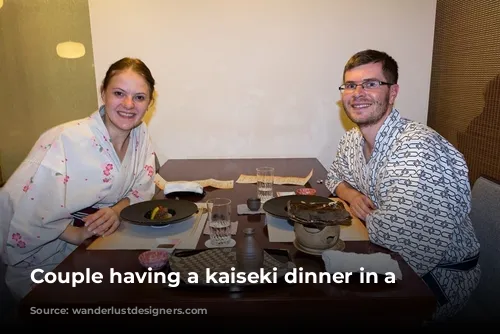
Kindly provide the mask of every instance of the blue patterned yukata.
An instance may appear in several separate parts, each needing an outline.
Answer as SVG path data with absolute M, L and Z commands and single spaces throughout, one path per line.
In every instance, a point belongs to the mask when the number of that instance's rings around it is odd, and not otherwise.
M 402 118 L 397 110 L 393 109 L 378 132 L 371 157 L 366 161 L 363 152 L 364 138 L 358 128 L 351 129 L 341 138 L 336 156 L 330 168 L 325 186 L 335 195 L 335 188 L 343 181 L 370 198 L 377 208 L 366 219 L 370 241 L 400 254 L 411 267 L 427 284 L 436 295 L 437 305 L 433 320 L 442 320 L 454 315 L 464 306 L 479 282 L 481 271 L 477 263 L 480 246 L 469 217 L 470 207 L 470 188 L 467 165 L 460 152 L 439 134 L 425 125 Z

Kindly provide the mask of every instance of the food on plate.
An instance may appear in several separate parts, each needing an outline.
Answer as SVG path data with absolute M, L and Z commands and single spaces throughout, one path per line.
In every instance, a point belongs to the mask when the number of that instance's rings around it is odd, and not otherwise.
M 151 220 L 165 220 L 171 218 L 172 216 L 173 215 L 168 212 L 168 208 L 165 207 L 160 205 L 154 208 L 151 213 Z

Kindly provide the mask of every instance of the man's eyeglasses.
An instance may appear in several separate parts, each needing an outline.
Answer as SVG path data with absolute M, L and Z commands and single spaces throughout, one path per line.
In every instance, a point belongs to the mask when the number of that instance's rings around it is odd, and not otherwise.
M 361 83 L 362 84 L 357 84 L 353 82 L 349 82 L 344 84 L 339 87 L 339 90 L 342 92 L 348 91 L 349 92 L 355 91 L 358 86 L 360 86 L 364 89 L 367 90 L 371 90 L 376 89 L 383 85 L 393 85 L 392 83 L 382 82 L 384 81 L 373 80 L 369 80 Z

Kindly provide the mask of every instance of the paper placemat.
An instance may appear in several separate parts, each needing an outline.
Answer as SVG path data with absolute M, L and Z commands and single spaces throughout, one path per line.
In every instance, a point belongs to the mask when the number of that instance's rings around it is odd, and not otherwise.
M 258 211 L 253 211 L 248 208 L 247 204 L 238 204 L 237 207 L 237 211 L 238 215 L 253 215 L 260 214 L 264 214 L 266 213 L 263 209 L 261 204 L 261 206 Z
M 181 183 L 194 182 L 200 184 L 203 188 L 207 187 L 211 187 L 221 189 L 232 189 L 234 186 L 234 180 L 219 180 L 211 178 L 211 179 L 188 181 L 181 180 L 177 181 L 167 181 L 162 177 L 158 174 L 155 173 L 154 182 L 159 189 L 164 190 L 167 183 Z
M 235 222 L 231 222 L 231 233 L 232 235 L 236 235 L 238 226 L 238 222 L 236 220 Z M 205 235 L 209 235 L 210 233 L 210 231 L 209 224 L 205 224 L 205 227 L 203 232 Z
M 312 168 L 307 176 L 303 177 L 280 176 L 274 176 L 273 183 L 279 185 L 297 185 L 304 186 L 309 180 L 313 174 L 313 170 Z M 236 182 L 236 183 L 245 184 L 257 183 L 257 175 L 251 175 L 241 174 Z
M 294 227 L 288 223 L 286 219 L 274 216 L 266 213 L 265 220 L 265 224 L 267 225 L 269 241 L 272 242 L 292 242 L 295 240 L 295 236 Z
M 295 239 L 295 234 L 293 226 L 288 223 L 286 219 L 266 214 L 266 220 L 265 220 L 268 230 L 269 242 L 293 242 Z M 344 241 L 365 241 L 369 240 L 368 231 L 362 222 L 357 218 L 353 216 L 351 226 L 340 226 L 340 239 Z M 336 198 L 333 200 L 343 202 L 347 210 L 350 211 L 348 205 L 342 200 Z
M 112 234 L 106 237 L 97 238 L 93 243 L 88 246 L 87 250 L 125 250 L 148 249 L 156 248 L 159 244 L 168 244 L 175 243 L 177 247 L 185 249 L 196 249 L 197 244 L 205 225 L 208 215 L 206 211 L 201 209 L 206 208 L 206 203 L 197 204 L 200 209 L 199 212 L 182 222 L 162 227 L 156 227 L 135 225 L 125 221 L 120 225 L 119 229 Z

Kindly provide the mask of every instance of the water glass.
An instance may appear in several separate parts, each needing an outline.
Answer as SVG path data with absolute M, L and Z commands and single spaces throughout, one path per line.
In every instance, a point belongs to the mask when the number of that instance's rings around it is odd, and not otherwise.
M 208 216 L 207 221 L 209 228 L 211 244 L 215 246 L 221 246 L 229 244 L 232 239 L 231 234 L 231 200 L 226 198 L 214 198 L 207 201 Z
M 261 199 L 262 204 L 268 200 L 273 198 L 273 194 L 274 172 L 274 167 L 260 167 L 256 169 L 257 175 L 257 197 Z

